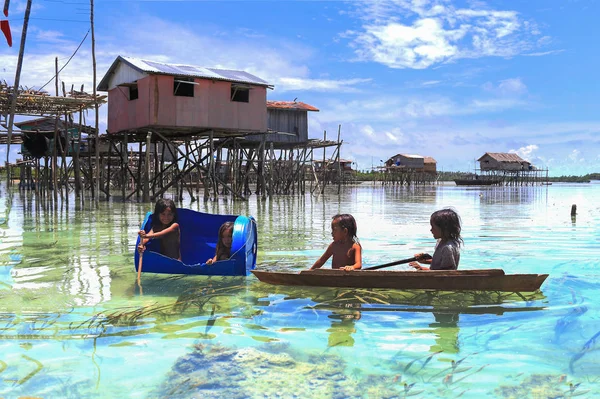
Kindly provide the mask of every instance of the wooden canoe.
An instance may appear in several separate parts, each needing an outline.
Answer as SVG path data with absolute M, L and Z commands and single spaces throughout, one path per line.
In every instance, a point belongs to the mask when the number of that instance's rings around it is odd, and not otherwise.
M 317 286 L 362 288 L 409 289 L 421 290 L 426 289 L 449 291 L 473 290 L 478 291 L 530 292 L 537 291 L 548 276 L 547 274 L 505 274 L 502 269 L 463 270 L 443 271 L 398 271 L 360 270 L 348 272 L 340 270 L 324 269 L 302 271 L 297 273 L 274 272 L 255 270 L 251 272 L 262 282 L 278 285 Z

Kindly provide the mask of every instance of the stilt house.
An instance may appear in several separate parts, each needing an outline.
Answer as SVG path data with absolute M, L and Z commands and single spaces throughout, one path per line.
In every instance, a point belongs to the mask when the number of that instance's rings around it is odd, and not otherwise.
M 480 164 L 480 171 L 511 171 L 530 170 L 534 169 L 533 165 L 516 154 L 512 153 L 493 153 L 487 152 L 477 160 Z
M 266 91 L 273 86 L 258 77 L 243 71 L 165 63 L 120 56 L 113 63 L 99 84 L 98 91 L 108 91 L 108 133 L 129 132 L 141 132 L 154 128 L 166 134 L 196 134 L 212 131 L 217 135 L 226 136 L 233 133 L 267 132 Z
M 388 159 L 385 163 L 387 167 L 397 167 L 414 170 L 423 170 L 425 166 L 425 157 L 418 155 L 402 154 L 398 154 Z
M 317 112 L 320 110 L 306 103 L 294 101 L 266 101 L 268 120 L 268 130 L 269 134 L 266 137 L 266 141 L 282 144 L 291 144 L 306 143 L 308 140 L 308 112 Z M 246 139 L 253 140 L 261 140 L 261 137 L 254 136 L 250 136 Z

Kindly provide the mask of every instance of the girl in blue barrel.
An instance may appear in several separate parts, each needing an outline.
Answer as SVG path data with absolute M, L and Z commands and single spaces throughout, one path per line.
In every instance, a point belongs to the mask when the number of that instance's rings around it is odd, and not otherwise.
M 218 241 L 216 247 L 216 255 L 212 258 L 207 260 L 206 264 L 210 265 L 218 261 L 224 260 L 228 260 L 231 256 L 232 237 L 233 233 L 234 222 L 226 222 L 221 225 L 219 230 L 218 237 Z
M 145 245 L 152 239 L 160 239 L 160 253 L 165 256 L 175 259 L 181 260 L 180 245 L 180 230 L 178 222 L 177 211 L 175 204 L 172 200 L 160 198 L 156 203 L 154 211 L 152 215 L 152 229 L 147 233 L 143 230 L 138 231 L 141 239 L 138 248 L 139 253 L 143 253 L 145 249 Z
M 433 256 L 421 253 L 414 255 L 418 262 L 412 262 L 408 265 L 420 270 L 457 270 L 460 259 L 460 247 L 464 244 L 461 235 L 461 224 L 459 215 L 452 209 L 447 208 L 436 211 L 430 216 L 431 233 L 437 242 Z M 425 264 L 429 266 L 421 265 Z

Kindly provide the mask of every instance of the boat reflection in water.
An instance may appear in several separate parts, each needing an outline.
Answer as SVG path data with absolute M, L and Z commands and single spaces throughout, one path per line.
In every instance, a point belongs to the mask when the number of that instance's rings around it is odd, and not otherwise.
M 315 315 L 323 311 L 330 311 L 327 316 L 332 325 L 327 329 L 329 336 L 328 342 L 329 346 L 352 346 L 355 341 L 353 336 L 357 331 L 356 324 L 359 320 L 366 325 L 381 323 L 381 319 L 390 319 L 392 315 L 404 314 L 399 319 L 422 318 L 427 313 L 431 313 L 433 321 L 429 323 L 427 331 L 413 331 L 414 333 L 425 332 L 436 335 L 436 344 L 431 347 L 432 352 L 443 351 L 447 353 L 458 353 L 458 339 L 460 315 L 503 315 L 508 313 L 540 311 L 544 309 L 543 302 L 546 297 L 541 291 L 530 293 L 519 293 L 488 291 L 472 291 L 450 292 L 427 290 L 402 290 L 303 287 L 265 286 L 271 288 L 271 294 L 261 300 L 265 316 L 272 313 L 277 320 L 262 320 L 267 324 L 297 324 L 300 318 L 304 327 L 309 327 L 314 323 Z M 294 316 L 294 320 L 287 320 L 286 315 Z M 394 327 L 387 325 L 382 327 Z

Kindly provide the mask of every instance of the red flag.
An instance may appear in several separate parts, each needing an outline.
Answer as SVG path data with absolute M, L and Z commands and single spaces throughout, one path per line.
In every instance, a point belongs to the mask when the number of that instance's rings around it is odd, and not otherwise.
M 0 23 L 0 30 L 3 32 L 9 47 L 12 47 L 12 37 L 9 22 L 8 20 L 1 20 Z

